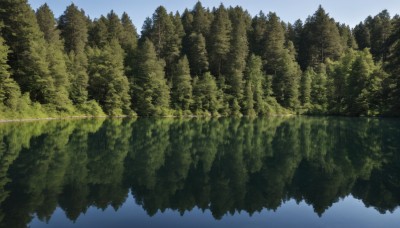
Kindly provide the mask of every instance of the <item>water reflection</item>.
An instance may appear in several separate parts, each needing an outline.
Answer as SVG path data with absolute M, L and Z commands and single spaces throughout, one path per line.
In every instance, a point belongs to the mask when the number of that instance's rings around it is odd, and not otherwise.
M 362 201 L 366 206 L 374 208 L 381 213 L 393 212 L 400 204 L 400 120 L 392 119 L 342 118 L 269 118 L 243 119 L 212 119 L 208 120 L 190 119 L 101 119 L 0 124 L 0 227 L 25 227 L 35 216 L 44 221 L 48 221 L 57 207 L 61 208 L 69 219 L 74 221 L 92 206 L 103 209 L 111 206 L 117 211 L 132 193 L 136 202 L 151 216 L 170 208 L 183 214 L 195 208 L 211 212 L 215 219 L 221 219 L 224 215 L 244 211 L 250 214 L 266 209 L 274 210 L 289 200 L 304 201 L 313 207 L 315 212 L 320 216 L 337 201 L 351 194 Z

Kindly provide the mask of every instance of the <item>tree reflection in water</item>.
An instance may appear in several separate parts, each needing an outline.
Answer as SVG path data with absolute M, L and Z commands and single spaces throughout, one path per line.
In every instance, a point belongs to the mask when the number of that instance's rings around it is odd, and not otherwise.
M 124 204 L 130 192 L 150 216 L 168 209 L 179 211 L 182 215 L 196 207 L 211 211 L 215 219 L 221 219 L 224 215 L 244 211 L 251 215 L 264 209 L 275 210 L 285 202 L 291 199 L 312 205 L 315 212 L 320 216 L 338 200 L 351 194 L 364 202 L 367 207 L 373 207 L 381 213 L 392 212 L 400 205 L 400 121 L 395 119 L 359 118 L 303 118 L 177 119 L 99 119 L 0 124 L 0 227 L 23 227 L 30 223 L 34 215 L 45 221 L 49 220 L 57 207 L 62 208 L 70 220 L 74 221 L 91 206 L 104 209 L 110 206 L 117 210 Z

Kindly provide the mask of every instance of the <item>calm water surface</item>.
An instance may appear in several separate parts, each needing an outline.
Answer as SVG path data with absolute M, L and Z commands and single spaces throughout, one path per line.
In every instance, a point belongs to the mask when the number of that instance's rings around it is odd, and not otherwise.
M 352 118 L 302 118 L 215 119 L 206 120 L 198 119 L 110 119 L 47 121 L 24 123 L 0 123 L 0 227 L 217 227 L 400 227 L 400 119 Z

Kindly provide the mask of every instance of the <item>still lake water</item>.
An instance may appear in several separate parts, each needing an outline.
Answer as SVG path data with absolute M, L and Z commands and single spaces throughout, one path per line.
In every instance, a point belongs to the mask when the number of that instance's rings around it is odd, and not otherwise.
M 0 124 L 0 227 L 230 227 L 400 227 L 400 119 L 354 118 L 323 118 L 295 117 L 297 118 L 217 119 L 97 119 L 6 123 Z

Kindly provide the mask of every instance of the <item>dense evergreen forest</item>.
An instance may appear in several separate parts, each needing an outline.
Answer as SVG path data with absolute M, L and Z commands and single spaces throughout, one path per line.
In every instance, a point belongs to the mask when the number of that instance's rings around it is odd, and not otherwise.
M 398 15 L 391 17 L 386 10 L 368 18 L 353 28 L 335 21 L 321 6 L 304 21 L 298 20 L 292 24 L 284 22 L 273 12 L 266 14 L 262 12 L 253 17 L 241 7 L 226 7 L 222 4 L 217 8 L 205 9 L 199 1 L 193 8 L 180 13 L 167 12 L 163 5 L 157 8 L 151 18 L 145 19 L 140 36 L 126 12 L 120 16 L 113 11 L 94 20 L 88 17 L 83 10 L 72 3 L 58 19 L 46 4 L 34 11 L 25 0 L 0 0 L 0 118 L 85 115 L 130 115 L 149 116 L 188 115 L 237 116 L 246 115 L 309 114 L 361 116 L 400 115 L 400 19 Z

